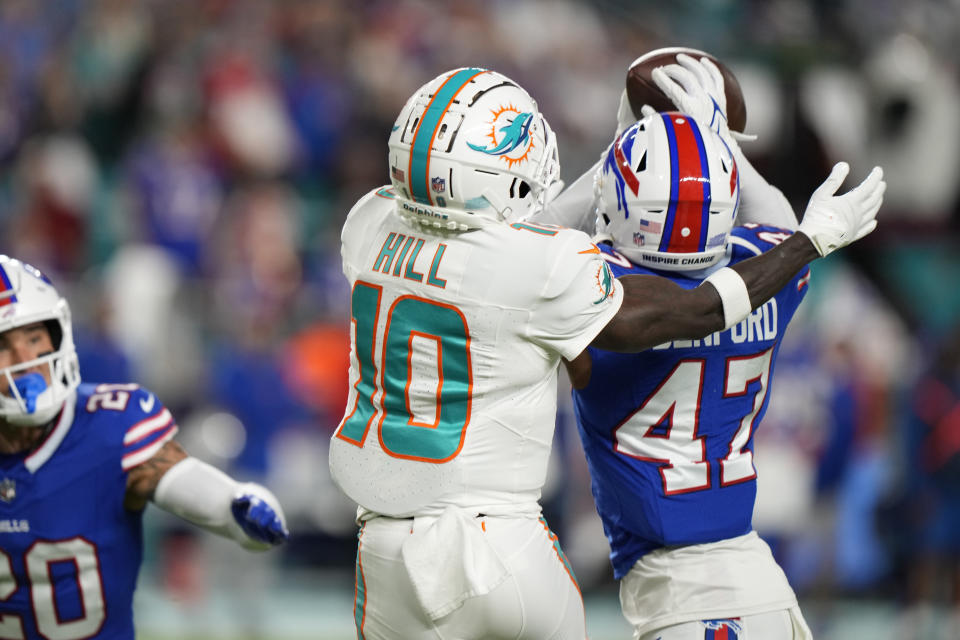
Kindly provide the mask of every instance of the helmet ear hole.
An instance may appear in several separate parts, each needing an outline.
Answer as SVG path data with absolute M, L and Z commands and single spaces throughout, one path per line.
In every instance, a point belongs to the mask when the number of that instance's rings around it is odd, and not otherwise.
M 525 181 L 521 181 L 518 191 L 519 198 L 525 198 L 531 190 L 530 185 Z
M 646 170 L 647 154 L 645 149 L 644 152 L 637 166 L 635 171 L 638 173 L 642 172 Z
M 54 350 L 59 350 L 62 343 L 63 333 L 60 324 L 57 320 L 50 319 L 43 322 L 49 333 Z

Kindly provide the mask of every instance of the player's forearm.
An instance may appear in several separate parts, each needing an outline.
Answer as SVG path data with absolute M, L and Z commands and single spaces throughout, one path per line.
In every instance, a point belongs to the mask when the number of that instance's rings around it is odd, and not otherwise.
M 282 540 L 265 540 L 261 534 L 253 538 L 245 525 L 246 513 L 238 514 L 234 509 L 237 499 L 254 497 L 270 506 L 269 516 L 276 515 L 278 531 L 283 529 L 282 538 L 286 536 L 286 526 L 281 507 L 271 492 L 263 486 L 253 483 L 240 483 L 223 472 L 196 458 L 186 457 L 167 471 L 159 481 L 153 496 L 154 503 L 161 508 L 214 533 L 233 540 L 245 548 L 254 551 L 262 551 L 270 548 Z M 245 510 L 250 506 L 248 501 L 244 505 Z
M 169 440 L 151 458 L 140 465 L 131 469 L 128 475 L 125 507 L 131 510 L 139 510 L 144 508 L 149 500 L 152 499 L 157 486 L 161 478 L 172 467 L 189 456 L 176 440 Z
M 772 297 L 781 289 L 807 264 L 820 256 L 810 239 L 802 233 L 795 233 L 773 249 L 762 254 L 738 263 L 731 268 L 739 274 L 746 285 L 749 295 L 751 309 L 755 309 Z
M 710 286 L 684 289 L 667 278 L 643 275 L 627 275 L 619 279 L 624 288 L 624 300 L 618 313 L 592 342 L 592 346 L 610 351 L 625 352 L 638 352 L 672 340 L 700 338 L 724 328 L 724 318 L 722 301 L 716 290 Z
M 720 294 L 716 283 L 707 282 L 693 289 L 683 289 L 668 279 L 650 276 L 631 275 L 619 278 L 625 292 L 622 308 L 591 344 L 597 348 L 621 352 L 637 352 L 675 339 L 697 339 L 733 325 L 773 296 L 789 282 L 799 270 L 819 255 L 809 238 L 802 233 L 795 233 L 775 248 L 760 255 L 738 263 L 731 268 L 742 280 L 741 288 L 749 299 L 749 305 L 745 299 L 739 304 L 730 305 L 735 296 Z

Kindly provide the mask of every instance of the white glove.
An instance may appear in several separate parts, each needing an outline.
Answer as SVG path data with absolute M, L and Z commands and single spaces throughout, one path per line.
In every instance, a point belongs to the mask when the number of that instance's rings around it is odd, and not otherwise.
M 729 130 L 726 117 L 726 99 L 722 73 L 709 58 L 703 57 L 699 60 L 685 54 L 676 54 L 677 63 L 657 68 L 651 72 L 651 76 L 659 88 L 667 95 L 680 111 L 688 114 L 717 133 L 726 141 L 733 143 Z
M 849 165 L 845 162 L 838 162 L 828 177 L 812 194 L 798 230 L 808 236 L 820 255 L 824 256 L 869 234 L 877 225 L 875 218 L 881 205 L 886 184 L 882 179 L 883 173 L 880 167 L 875 167 L 863 182 L 843 195 L 835 195 L 849 172 Z

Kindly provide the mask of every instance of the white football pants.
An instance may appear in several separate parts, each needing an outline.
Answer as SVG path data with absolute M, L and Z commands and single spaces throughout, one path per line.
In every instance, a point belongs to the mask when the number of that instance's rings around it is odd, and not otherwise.
M 506 570 L 506 577 L 487 593 L 467 598 L 457 609 L 435 620 L 428 616 L 416 594 L 401 552 L 402 543 L 412 535 L 416 520 L 378 517 L 365 522 L 359 533 L 357 554 L 355 616 L 359 640 L 584 640 L 586 636 L 583 601 L 577 583 L 553 533 L 543 519 L 494 517 L 486 516 L 469 519 L 468 526 L 478 527 Z M 438 563 L 446 551 L 438 549 Z

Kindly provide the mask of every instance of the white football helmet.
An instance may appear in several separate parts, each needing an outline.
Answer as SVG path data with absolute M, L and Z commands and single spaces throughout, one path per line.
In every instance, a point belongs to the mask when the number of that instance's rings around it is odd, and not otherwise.
M 0 375 L 5 377 L 8 388 L 7 393 L 0 393 L 0 419 L 17 426 L 35 426 L 45 424 L 55 417 L 70 394 L 74 393 L 80 382 L 79 364 L 73 340 L 70 309 L 66 300 L 60 296 L 48 278 L 33 266 L 0 254 L 0 333 L 22 326 L 42 322 L 48 327 L 55 351 L 33 360 L 17 364 L 0 370 Z M 34 398 L 24 398 L 14 382 L 27 370 L 39 367 L 48 367 L 50 383 Z
M 717 134 L 685 114 L 668 112 L 648 116 L 624 130 L 607 151 L 595 178 L 594 186 L 597 197 L 597 233 L 601 238 L 611 240 L 615 249 L 638 265 L 663 270 L 696 270 L 711 266 L 724 257 L 739 202 L 739 181 L 737 167 L 730 151 Z
M 462 230 L 478 227 L 490 220 L 509 222 L 525 218 L 542 209 L 550 196 L 558 192 L 560 170 L 556 138 L 534 100 L 516 83 L 499 73 L 479 68 L 463 68 L 443 73 L 423 86 L 409 99 L 397 118 L 389 140 L 390 177 L 397 196 L 398 213 L 424 225 L 441 229 Z

